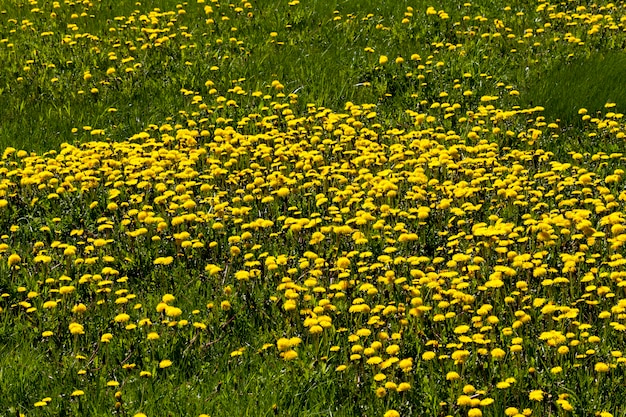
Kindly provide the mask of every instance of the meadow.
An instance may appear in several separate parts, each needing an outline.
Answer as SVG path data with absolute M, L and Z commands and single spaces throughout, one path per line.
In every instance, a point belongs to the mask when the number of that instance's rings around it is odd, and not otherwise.
M 0 415 L 21 416 L 407 416 L 626 416 L 626 256 L 625 126 L 622 112 L 626 103 L 626 3 L 577 1 L 457 2 L 322 0 L 208 0 L 135 2 L 106 0 L 14 0 L 0 3 Z

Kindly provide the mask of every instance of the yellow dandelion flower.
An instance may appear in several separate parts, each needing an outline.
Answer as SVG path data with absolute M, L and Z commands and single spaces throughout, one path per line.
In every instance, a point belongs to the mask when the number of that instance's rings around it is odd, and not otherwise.
M 466 395 L 462 395 L 458 397 L 457 401 L 457 405 L 462 406 L 468 406 L 472 405 L 472 399 L 470 396 Z
M 463 334 L 467 333 L 470 330 L 470 326 L 466 325 L 459 325 L 461 326 L 457 326 L 454 330 L 454 333 L 459 334 Z
M 482 417 L 482 411 L 478 408 L 473 408 L 468 411 L 468 417 Z
M 290 190 L 288 188 L 284 187 L 281 188 L 276 191 L 276 193 L 277 195 L 282 198 L 286 197 L 290 194 Z
M 11 267 L 20 263 L 22 259 L 21 258 L 18 254 L 11 254 L 8 258 L 8 266 Z
M 179 308 L 172 306 L 168 306 L 165 310 L 165 314 L 170 317 L 178 317 L 182 314 L 182 310 Z
M 309 328 L 309 333 L 312 334 L 319 334 L 323 332 L 323 330 L 322 326 L 318 325 L 314 325 Z
M 377 365 L 383 362 L 383 359 L 377 356 L 373 356 L 375 357 L 372 357 L 367 360 L 367 364 L 372 365 Z
M 397 392 L 402 392 L 407 391 L 411 389 L 411 385 L 409 383 L 405 382 L 398 384 L 397 389 L 396 387 Z
M 341 257 L 337 259 L 336 264 L 338 268 L 345 269 L 349 267 L 350 265 L 350 259 L 346 257 Z
M 125 313 L 122 313 L 115 316 L 114 321 L 118 323 L 122 323 L 126 322 L 130 320 L 130 316 L 129 315 Z
M 460 375 L 456 372 L 455 371 L 451 371 L 446 374 L 446 380 L 451 381 L 457 380 L 460 379 Z
M 285 351 L 287 352 L 282 353 L 282 356 L 285 361 L 289 361 L 294 359 L 298 357 L 298 353 L 296 351 L 292 350 Z
M 600 373 L 604 373 L 609 372 L 610 368 L 608 364 L 601 362 L 599 362 L 595 364 L 594 368 L 596 372 Z
M 87 308 L 83 303 L 79 303 L 72 308 L 72 313 L 84 313 L 87 309 Z
M 407 359 L 402 359 L 398 364 L 399 367 L 405 372 L 407 372 L 411 370 L 413 366 L 413 359 L 411 358 L 405 358 Z
M 400 350 L 400 347 L 396 344 L 394 344 L 389 346 L 385 349 L 386 353 L 392 356 L 394 356 L 398 354 Z
M 70 294 L 75 291 L 75 287 L 72 285 L 68 286 L 61 286 L 59 289 L 59 294 L 63 295 Z
M 291 342 L 286 337 L 282 337 L 276 341 L 276 347 L 277 347 L 279 351 L 284 352 L 290 349 L 291 347 Z
M 85 333 L 83 325 L 73 322 L 74 323 L 70 323 L 68 327 L 71 334 L 76 335 L 81 335 Z
M 574 407 L 565 399 L 559 399 L 555 401 L 558 405 L 566 411 L 573 411 L 574 409 Z
M 355 334 L 360 337 L 367 337 L 371 335 L 371 330 L 364 328 L 357 330 L 357 332 Z
M 491 352 L 491 356 L 496 359 L 503 359 L 506 354 L 506 352 L 502 349 L 498 348 L 494 348 Z
M 476 389 L 473 385 L 469 384 L 468 384 L 463 387 L 463 392 L 466 394 L 473 394 L 475 391 L 476 393 Z
M 292 311 L 297 309 L 297 303 L 295 300 L 291 299 L 288 299 L 283 305 L 283 309 L 286 311 Z
M 544 392 L 541 390 L 531 390 L 529 394 L 529 399 L 535 401 L 539 401 L 537 402 L 543 401 L 544 397 Z

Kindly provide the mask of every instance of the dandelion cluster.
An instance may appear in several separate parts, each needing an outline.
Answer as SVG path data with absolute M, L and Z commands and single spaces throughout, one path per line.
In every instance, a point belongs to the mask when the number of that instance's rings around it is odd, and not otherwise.
M 473 14 L 469 2 L 461 12 L 409 7 L 391 23 L 395 31 L 441 33 L 440 40 L 404 57 L 392 49 L 358 51 L 368 78 L 357 87 L 378 96 L 370 103 L 351 100 L 336 108 L 306 102 L 274 74 L 261 87 L 242 77 L 225 83 L 231 60 L 241 63 L 254 53 L 252 28 L 259 17 L 253 3 L 196 2 L 109 18 L 107 32 L 99 36 L 85 32 L 105 11 L 101 2 L 31 2 L 6 13 L 0 56 L 9 54 L 19 83 L 71 90 L 81 103 L 101 104 L 128 86 L 137 87 L 138 73 L 154 77 L 156 65 L 181 65 L 186 77 L 178 112 L 116 141 L 107 139 L 107 129 L 85 125 L 73 133 L 90 137 L 40 154 L 6 146 L 0 160 L 0 337 L 19 360 L 37 361 L 28 390 L 11 389 L 0 407 L 25 415 L 101 412 L 140 416 L 163 414 L 164 407 L 182 415 L 217 415 L 237 394 L 253 413 L 277 413 L 312 390 L 318 393 L 317 405 L 302 399 L 302 407 L 335 407 L 346 415 L 424 415 L 471 416 L 613 415 L 623 401 L 624 337 L 626 330 L 626 219 L 625 156 L 620 152 L 574 150 L 557 154 L 553 149 L 565 127 L 542 116 L 542 106 L 521 106 L 520 93 L 503 72 L 475 73 L 463 66 L 474 58 L 490 62 L 476 51 L 501 51 L 538 67 L 551 47 L 570 53 L 623 35 L 623 4 L 589 6 L 541 1 L 532 5 L 532 28 L 523 11 L 505 7 L 495 19 Z M 607 144 L 623 144 L 626 127 L 613 102 L 595 115 L 582 108 L 580 135 Z M 393 32 L 382 17 L 336 12 L 327 17 L 341 32 L 360 24 L 373 32 Z M 23 61 L 26 48 L 11 39 L 30 36 L 55 44 L 56 56 Z M 269 32 L 262 44 L 279 52 L 297 38 L 290 32 Z M 403 106 L 397 121 L 384 117 L 386 103 L 400 96 Z M 185 60 L 190 49 L 208 49 L 204 62 Z M 154 61 L 150 54 L 165 50 L 173 61 Z M 295 0 L 286 6 L 298 17 L 304 6 Z M 125 111 L 109 106 L 107 114 L 117 117 Z M 3 359 L 0 371 L 14 369 Z M 267 399 L 254 395 L 262 385 Z

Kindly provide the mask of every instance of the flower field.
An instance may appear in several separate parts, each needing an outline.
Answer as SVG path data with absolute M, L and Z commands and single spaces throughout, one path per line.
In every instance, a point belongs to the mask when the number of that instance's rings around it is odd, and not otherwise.
M 424 3 L 314 0 L 285 2 L 201 0 L 144 2 L 19 0 L 0 4 L 0 102 L 0 144 L 0 415 L 25 416 L 404 416 L 626 416 L 626 155 L 619 72 L 626 38 L 625 3 L 521 1 L 509 6 L 487 0 L 429 6 Z

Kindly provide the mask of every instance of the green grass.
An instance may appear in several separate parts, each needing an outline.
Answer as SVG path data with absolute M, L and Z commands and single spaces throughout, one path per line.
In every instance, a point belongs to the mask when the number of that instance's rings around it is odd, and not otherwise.
M 625 127 L 621 113 L 626 105 L 623 5 L 518 1 L 508 6 L 493 0 L 425 2 L 359 0 L 130 2 L 109 0 L 55 1 L 0 1 L 0 318 L 0 415 L 53 416 L 93 415 L 372 416 L 416 415 L 453 416 L 550 415 L 624 416 L 623 306 L 624 154 Z M 533 389 L 545 392 L 542 402 L 529 398 Z M 403 369 L 396 363 L 409 357 L 414 362 Z M 285 349 L 283 338 L 300 340 Z M 410 384 L 404 393 L 392 384 Z M 85 334 L 71 334 L 79 323 Z
M 591 36 L 585 46 L 574 49 L 557 43 L 546 48 L 523 44 L 504 38 L 480 38 L 468 32 L 494 32 L 493 19 L 504 18 L 512 33 L 521 33 L 535 21 L 550 20 L 532 8 L 524 8 L 524 17 L 514 16 L 521 8 L 508 11 L 490 1 L 479 1 L 468 7 L 452 2 L 440 6 L 450 14 L 447 20 L 425 15 L 426 3 L 392 2 L 332 2 L 319 0 L 293 6 L 286 3 L 254 2 L 251 19 L 227 6 L 215 7 L 215 14 L 228 16 L 232 20 L 207 25 L 203 5 L 193 1 L 186 5 L 187 14 L 166 16 L 165 20 L 175 19 L 171 28 L 181 33 L 163 46 L 142 51 L 140 38 L 146 38 L 137 24 L 115 18 L 132 16 L 136 19 L 156 6 L 123 4 L 102 0 L 87 6 L 81 4 L 56 10 L 47 5 L 38 13 L 29 12 L 33 7 L 22 1 L 6 5 L 3 16 L 29 20 L 32 25 L 22 29 L 19 23 L 4 22 L 3 27 L 5 42 L 0 45 L 0 57 L 6 64 L 0 78 L 0 94 L 5 104 L 1 109 L 0 144 L 41 151 L 56 148 L 62 143 L 90 139 L 82 130 L 83 125 L 105 130 L 105 136 L 121 141 L 169 117 L 177 118 L 180 110 L 192 111 L 179 91 L 183 88 L 206 95 L 205 82 L 212 79 L 221 95 L 232 86 L 232 80 L 246 79 L 239 84 L 247 91 L 266 91 L 275 78 L 285 85 L 284 93 L 297 92 L 301 109 L 308 103 L 339 109 L 347 102 L 376 104 L 390 125 L 401 120 L 404 110 L 437 101 L 439 94 L 466 73 L 488 77 L 469 84 L 476 96 L 494 93 L 496 82 L 505 82 L 522 92 L 522 103 L 551 107 L 547 117 L 571 124 L 573 100 L 582 91 L 597 90 L 597 101 L 605 98 L 598 86 L 610 91 L 616 77 L 620 61 L 609 57 L 610 63 L 588 67 L 573 63 L 572 82 L 589 71 L 595 75 L 572 90 L 559 71 L 569 54 L 601 56 L 612 47 L 603 38 Z M 419 72 L 408 58 L 419 53 L 424 64 L 431 55 L 434 62 L 444 61 L 445 67 L 426 75 L 426 83 L 406 78 L 406 74 Z M 383 54 L 390 57 L 403 56 L 407 62 L 402 67 L 380 68 L 377 57 Z M 239 108 L 229 116 L 241 117 L 255 110 L 257 103 L 239 95 Z M 61 43 L 62 33 L 95 35 L 98 40 L 80 37 L 73 46 Z M 159 2 L 160 10 L 177 12 L 177 2 Z M 546 32 L 530 40 L 550 44 L 550 37 Z M 408 6 L 413 8 L 411 22 L 402 24 Z M 449 44 L 462 45 L 463 55 L 447 49 Z M 137 64 L 142 65 L 132 74 L 124 74 L 124 68 Z M 94 74 L 90 81 L 82 81 L 83 73 L 89 70 Z M 104 74 L 110 66 L 119 70 L 109 77 Z M 134 57 L 129 65 L 119 65 L 124 57 Z M 66 30 L 67 24 L 77 24 L 79 31 Z M 72 18 L 71 13 L 87 13 L 85 17 Z M 109 53 L 118 55 L 116 62 L 108 59 Z M 47 15 L 53 10 L 59 15 L 53 19 Z M 553 75 L 547 74 L 545 69 L 554 66 Z M 40 32 L 54 32 L 42 39 Z M 185 33 L 192 35 L 188 41 L 180 35 Z M 242 43 L 238 45 L 229 41 L 233 37 Z M 217 72 L 209 69 L 214 65 L 221 67 Z M 278 33 L 273 43 L 270 32 Z M 94 94 L 88 92 L 95 87 L 100 91 Z M 484 22 L 474 19 L 482 14 Z M 367 46 L 375 52 L 365 52 Z
M 559 119 L 563 121 L 565 125 L 580 129 L 583 125 L 579 111 L 582 107 L 588 110 L 588 114 L 594 117 L 607 111 L 604 106 L 608 103 L 613 103 L 618 105 L 610 110 L 618 113 L 624 111 L 626 100 L 626 82 L 623 75 L 626 71 L 626 58 L 623 54 L 611 50 L 604 52 L 598 52 L 588 56 L 577 56 L 561 61 L 555 61 L 535 82 L 529 86 L 531 103 L 541 103 L 545 108 L 546 117 L 554 120 Z

